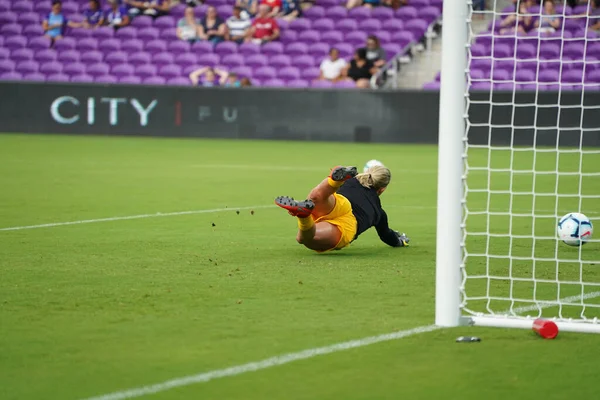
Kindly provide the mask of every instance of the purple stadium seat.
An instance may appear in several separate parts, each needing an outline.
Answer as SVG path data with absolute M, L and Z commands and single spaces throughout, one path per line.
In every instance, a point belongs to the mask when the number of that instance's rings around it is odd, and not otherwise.
M 334 83 L 334 87 L 337 88 L 350 89 L 354 89 L 356 88 L 356 84 L 354 81 L 348 80 L 343 80 Z
M 500 83 L 503 81 L 507 81 L 512 80 L 512 71 L 509 72 L 508 70 L 500 69 L 495 69 L 492 73 L 492 80 L 496 83 Z
M 143 65 L 151 63 L 151 55 L 148 53 L 141 51 L 143 52 L 139 52 L 131 53 L 131 54 L 128 61 L 130 64 L 136 66 Z
M 80 75 L 85 73 L 85 68 L 86 70 L 85 64 L 76 62 L 71 62 L 73 63 L 68 63 L 64 65 L 63 70 L 62 72 L 67 74 L 70 75 Z
M 301 69 L 308 68 L 315 66 L 315 61 L 313 57 L 308 55 L 299 55 L 292 58 L 292 62 L 291 65 L 293 65 Z
M 220 57 L 216 54 L 203 54 L 198 56 L 198 64 L 202 66 L 208 66 L 213 67 L 220 63 Z
M 345 18 L 347 18 L 348 14 L 348 12 L 346 8 L 341 6 L 337 6 L 326 9 L 325 14 L 326 17 L 335 20 L 339 20 Z
M 301 19 L 303 18 L 299 19 L 292 20 L 288 27 L 289 30 L 295 31 L 299 32 L 311 29 L 311 21 L 307 19 Z
M 34 11 L 38 13 L 43 15 L 47 15 L 51 10 L 51 2 L 41 1 L 37 1 L 36 3 L 35 1 Z
M 473 81 L 483 80 L 489 78 L 490 72 L 489 70 L 484 70 L 474 69 L 470 71 L 470 76 Z
M 38 24 L 33 24 L 35 25 L 29 25 L 25 26 L 23 30 L 22 35 L 27 37 L 28 38 L 37 37 L 42 36 L 44 32 L 43 31 L 42 27 Z
M 190 44 L 187 42 L 177 40 L 179 41 L 169 42 L 167 46 L 168 51 L 176 55 L 189 52 L 190 50 Z
M 299 55 L 303 55 L 308 53 L 308 45 L 304 43 L 291 43 L 285 46 L 285 53 L 290 55 L 293 56 Z
M 94 37 L 101 40 L 113 38 L 115 36 L 115 32 L 113 28 L 111 27 L 100 27 L 92 30 L 92 37 Z
M 140 16 L 136 16 L 133 20 L 131 24 L 132 27 L 141 28 L 151 27 L 153 24 L 153 20 L 151 16 L 141 15 Z
M 305 80 L 299 79 L 294 79 L 296 80 L 291 80 L 287 82 L 286 86 L 290 88 L 306 88 L 310 86 L 309 82 Z
M 261 54 L 254 54 L 256 55 L 251 55 L 247 57 L 246 56 L 246 60 L 245 64 L 251 67 L 256 68 L 268 65 L 268 60 L 266 56 Z
M 153 65 L 149 64 L 145 65 L 143 65 L 136 67 L 135 74 L 137 76 L 138 76 L 143 79 L 144 78 L 152 76 L 156 76 L 157 72 L 157 67 Z
M 228 4 L 224 4 L 217 7 L 217 14 L 224 20 L 228 19 L 232 14 L 232 5 Z
M 171 42 L 181 40 L 177 37 L 177 33 L 175 29 L 171 27 L 167 28 L 165 28 L 160 31 L 160 38 L 166 41 Z
M 375 18 L 381 20 L 379 21 L 383 21 L 394 18 L 394 13 L 392 9 L 385 7 L 377 7 L 372 10 L 371 14 L 371 18 Z
M 92 37 L 92 32 L 94 32 L 90 29 L 72 29 L 68 31 L 68 36 L 74 38 L 78 40 L 82 38 L 88 38 Z
M 286 45 L 290 43 L 295 43 L 298 39 L 298 33 L 295 31 L 288 30 L 282 32 L 280 38 L 280 42 Z
M 171 78 L 166 82 L 168 85 L 179 86 L 190 86 L 191 84 L 189 78 L 183 77 L 173 77 L 175 78 Z
M 34 54 L 33 50 L 25 48 L 21 49 L 17 49 L 12 51 L 11 56 L 10 58 L 15 61 L 22 61 L 33 60 L 34 58 Z
M 95 77 L 95 78 L 99 76 L 108 75 L 110 70 L 109 66 L 108 65 L 104 63 L 99 62 L 97 63 L 88 65 L 86 68 L 86 73 L 90 75 Z
M 516 55 L 518 59 L 535 59 L 537 56 L 537 50 L 533 45 L 529 44 L 521 44 L 523 45 L 518 45 L 516 48 Z
M 115 36 L 121 40 L 135 39 L 137 38 L 137 34 L 138 32 L 136 28 L 129 26 L 119 29 L 115 32 Z
M 280 79 L 271 78 L 269 79 L 264 80 L 261 86 L 266 87 L 285 87 L 285 83 L 284 81 Z
M 330 8 L 338 5 L 339 3 L 340 5 L 340 0 L 320 0 L 319 3 L 321 5 L 325 8 Z
M 58 54 L 55 50 L 51 49 L 43 49 L 45 50 L 40 50 L 35 53 L 34 55 L 34 59 L 39 62 L 44 62 L 53 61 L 57 60 L 57 56 Z
M 338 31 L 330 31 L 322 33 L 321 37 L 321 41 L 326 43 L 330 46 L 343 41 L 343 36 L 342 32 Z
M 150 85 L 162 85 L 166 84 L 167 80 L 165 77 L 159 76 L 155 76 L 153 77 L 149 77 L 145 79 L 144 79 L 142 83 Z M 172 77 L 169 79 L 178 78 L 176 77 Z
M 379 40 L 381 44 L 385 44 L 391 42 L 391 36 L 390 32 L 381 30 L 382 31 L 378 31 L 374 32 L 374 34 Z
M 52 62 L 48 62 L 41 64 L 38 70 L 35 70 L 48 75 L 55 74 L 64 72 L 63 71 L 63 65 L 60 63 L 56 61 L 50 61 Z
M 126 76 L 131 76 L 135 74 L 135 69 L 136 68 L 131 65 L 125 64 L 117 64 L 119 65 L 114 65 L 111 69 L 111 74 L 117 77 L 118 78 Z
M 197 63 L 197 57 L 195 54 L 189 53 L 184 53 L 177 55 L 175 58 L 175 63 L 180 66 L 184 68 L 192 65 L 196 65 Z M 243 56 L 242 58 L 242 63 L 243 61 Z
M 5 38 L 4 44 L 3 46 L 11 51 L 16 49 L 23 48 L 27 47 L 27 40 L 25 37 L 19 36 L 10 36 Z
M 30 12 L 33 11 L 33 5 L 31 1 L 23 0 L 16 0 L 12 5 L 11 10 L 18 13 Z
M 282 43 L 278 42 L 271 42 L 264 44 L 261 49 L 261 53 L 267 55 L 272 56 L 270 55 L 282 54 L 283 52 L 284 47 Z
M 418 17 L 425 20 L 429 23 L 431 23 L 441 17 L 441 13 L 439 9 L 437 7 L 433 6 L 428 6 L 422 8 L 418 10 Z
M 429 1 L 427 0 L 412 0 L 410 4 L 414 7 L 418 9 L 425 7 L 429 5 Z
M 347 43 L 338 43 L 333 46 L 334 47 L 339 51 L 340 57 L 345 58 L 350 57 L 353 55 L 354 51 L 355 50 L 353 46 Z
M 10 2 L 7 0 L 5 1 L 0 1 L 0 13 L 4 13 L 9 11 L 10 9 Z
M 98 76 L 95 76 L 94 78 L 94 82 L 98 83 L 111 84 L 118 83 L 118 82 L 117 78 L 111 75 L 102 75 Z
M 0 15 L 0 24 L 5 24 L 16 23 L 18 19 L 18 14 L 14 12 L 1 12 Z
M 34 72 L 34 73 L 27 74 L 23 74 L 23 80 L 26 81 L 44 82 L 46 79 L 45 75 L 38 72 Z
M 158 40 L 145 41 L 145 51 L 150 53 L 153 54 L 159 53 L 163 53 L 167 51 L 167 46 L 166 42 L 156 39 Z
M 76 49 L 81 52 L 95 51 L 98 47 L 98 40 L 94 38 L 85 38 L 80 40 L 79 40 L 76 45 Z
M 407 21 L 405 24 L 405 30 L 409 31 L 414 34 L 415 37 L 421 39 L 419 38 L 423 37 L 429 26 L 428 22 L 422 19 L 412 19 L 414 20 Z
M 583 70 L 563 70 L 561 75 L 560 77 L 561 82 L 573 83 L 577 83 L 582 84 L 584 79 L 584 77 Z
M 66 37 L 61 40 L 57 41 L 54 45 L 54 49 L 60 52 L 68 50 L 75 50 L 76 46 L 76 40 L 72 38 Z
M 98 46 L 98 50 L 103 52 L 106 54 L 119 51 L 121 48 L 121 41 L 118 39 L 111 38 L 107 39 L 99 40 Z M 130 50 L 124 48 L 123 51 L 130 53 L 132 49 Z
M 234 54 L 238 52 L 237 44 L 233 42 L 221 42 L 214 47 L 214 53 L 219 54 L 221 57 L 228 54 Z
M 383 21 L 382 25 L 382 29 L 393 33 L 398 31 L 402 31 L 404 28 L 404 23 L 402 20 L 398 19 L 391 19 Z
M 201 54 L 212 53 L 213 51 L 213 47 L 211 43 L 209 42 L 203 41 L 199 41 L 194 43 L 191 47 L 191 52 L 197 54 Z M 258 47 L 258 45 L 252 44 L 252 45 L 256 47 L 258 52 L 260 51 Z M 245 45 L 240 46 L 241 47 Z
M 128 53 L 121 51 L 114 51 L 116 52 L 111 52 L 106 54 L 104 58 L 104 61 L 109 64 L 114 65 L 119 64 L 123 64 L 127 63 L 128 57 Z
M 47 75 L 46 80 L 50 82 L 68 82 L 70 81 L 70 77 L 68 75 L 61 73 L 57 73 L 53 74 Z
M 559 82 L 559 72 L 553 69 L 549 69 L 547 70 L 541 71 L 538 76 L 538 82 L 548 83 L 552 83 Z
M 314 6 L 304 11 L 304 17 L 309 19 L 314 20 L 325 17 L 325 9 L 321 6 Z
M 515 81 L 518 83 L 522 84 L 535 82 L 535 76 L 536 76 L 535 72 L 534 72 L 530 70 L 517 70 L 515 74 Z
M 417 8 L 410 6 L 406 6 L 398 9 L 395 13 L 396 18 L 398 18 L 404 21 L 408 21 L 414 19 L 416 19 L 418 15 L 418 11 Z
M 312 68 L 308 68 L 301 71 L 301 74 L 302 78 L 311 81 L 317 79 L 320 75 L 320 70 L 317 66 Z
M 403 49 L 400 45 L 393 43 L 384 43 L 386 44 L 382 44 L 382 47 L 386 52 L 387 61 L 391 60 L 396 54 L 398 54 L 402 53 Z
M 489 90 L 492 88 L 492 83 L 489 81 L 484 81 L 480 82 L 473 82 L 470 87 L 470 90 L 480 90 L 484 91 Z
M 190 74 L 196 70 L 200 68 L 198 64 L 194 64 L 196 65 L 191 65 L 184 67 L 182 67 L 182 76 L 185 77 L 189 77 Z M 217 66 L 219 68 L 223 69 L 223 67 Z
M 319 89 L 331 88 L 333 87 L 333 83 L 323 80 L 316 80 L 311 83 L 311 87 L 314 88 L 321 88 Z
M 15 67 L 15 71 L 24 74 L 39 72 L 39 63 L 36 62 L 31 60 L 26 60 L 28 61 L 23 61 L 17 62 L 17 63 Z
M 173 65 L 165 65 L 159 68 L 159 75 L 166 79 L 174 78 L 175 77 L 182 76 L 182 69 L 180 66 L 172 64 Z
M 472 45 L 471 46 L 471 55 L 475 57 L 479 57 L 490 56 L 491 52 L 491 48 L 480 44 L 474 44 Z
M 541 59 L 548 60 L 556 60 L 559 58 L 560 50 L 560 46 L 559 44 L 549 43 L 545 43 L 540 46 L 539 53 Z
M 288 55 L 282 54 L 278 54 L 270 57 L 268 63 L 271 66 L 276 68 L 280 68 L 287 67 L 292 65 L 292 61 L 290 56 Z
M 358 21 L 359 22 L 366 19 L 370 19 L 371 17 L 371 9 L 363 7 L 359 7 L 351 9 L 348 12 L 348 17 L 352 18 Z
M 381 29 L 382 29 L 382 25 L 381 21 L 377 19 L 369 18 L 370 19 L 366 19 L 359 21 L 359 29 L 369 34 L 372 34 L 377 31 Z
M 7 48 L 0 47 L 0 60 L 10 59 L 10 50 L 6 49 Z
M 298 38 L 299 41 L 304 43 L 311 44 L 320 42 L 320 34 L 318 31 L 312 30 L 306 30 L 299 33 Z
M 235 67 L 231 69 L 231 72 L 236 74 L 241 77 L 252 77 L 252 68 L 247 66 L 238 66 L 240 67 Z
M 162 16 L 157 18 L 154 22 L 154 27 L 161 29 L 169 28 L 175 30 L 174 28 L 176 27 L 177 23 L 176 19 L 172 16 L 168 15 L 166 16 Z
M 309 49 L 308 54 L 318 59 L 321 59 L 325 57 L 329 52 L 329 47 L 327 44 L 323 43 L 315 43 L 310 46 Z
M 366 42 L 367 38 L 367 34 L 365 32 L 359 31 L 354 31 L 352 32 L 348 32 L 345 37 L 345 42 L 347 42 L 356 47 L 357 46 L 364 46 Z
M 567 57 L 573 60 L 577 60 L 585 58 L 584 57 L 584 44 L 574 43 L 569 44 L 565 43 L 563 49 L 563 57 Z
M 244 65 L 244 59 L 243 55 L 239 54 L 228 54 L 222 57 L 220 62 L 228 69 L 239 66 Z
M 65 15 L 70 14 L 74 14 L 79 12 L 79 5 L 76 3 L 63 1 L 62 4 L 62 11 Z
M 589 83 L 600 83 L 600 69 L 599 69 L 588 72 L 586 75 L 586 79 L 585 81 Z
M 143 28 L 138 30 L 137 33 L 137 38 L 140 39 L 144 41 L 148 41 L 152 40 L 159 39 L 159 32 L 160 32 L 157 28 L 151 27 L 146 27 L 148 28 Z M 121 30 L 117 31 L 117 35 L 119 36 L 119 31 Z
M 168 53 L 156 53 L 152 55 L 152 63 L 157 66 L 166 65 L 175 63 L 175 58 L 172 54 Z
M 345 19 L 341 19 L 336 22 L 335 27 L 338 30 L 344 32 L 349 32 L 356 31 L 358 28 L 358 24 L 354 19 L 346 18 Z
M 272 79 L 276 77 L 276 70 L 272 67 L 265 66 L 257 68 L 254 72 L 252 77 L 254 77 L 261 80 L 265 80 Z
M 22 27 L 20 24 L 16 23 L 10 23 L 8 24 L 0 25 L 0 34 L 4 36 L 17 36 L 21 35 L 22 31 Z
M 71 83 L 72 82 L 81 83 L 90 83 L 94 82 L 94 78 L 92 76 L 84 74 L 78 74 L 80 75 L 75 75 L 70 78 Z
M 17 72 L 11 71 L 12 72 L 8 72 L 0 73 L 0 80 L 9 81 L 17 81 L 22 79 L 22 74 L 21 74 Z
M 288 80 L 292 80 L 301 78 L 300 77 L 300 72 L 298 68 L 293 66 L 287 66 L 289 67 L 285 67 L 278 70 L 277 75 L 279 79 Z
M 335 25 L 334 20 L 333 20 L 329 18 L 322 18 L 314 21 L 313 21 L 312 25 L 312 29 L 320 31 L 329 31 L 334 29 Z
M 103 58 L 104 58 L 103 53 L 102 53 L 98 51 L 87 51 L 89 52 L 85 52 L 81 53 L 80 61 L 85 64 L 93 64 L 97 63 L 102 62 Z

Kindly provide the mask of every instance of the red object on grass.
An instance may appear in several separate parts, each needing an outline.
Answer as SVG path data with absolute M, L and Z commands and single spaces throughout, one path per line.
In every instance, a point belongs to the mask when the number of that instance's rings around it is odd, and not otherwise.
M 558 334 L 558 327 L 553 321 L 541 318 L 537 318 L 534 322 L 532 327 L 533 331 L 537 333 L 540 336 L 546 339 L 554 339 Z

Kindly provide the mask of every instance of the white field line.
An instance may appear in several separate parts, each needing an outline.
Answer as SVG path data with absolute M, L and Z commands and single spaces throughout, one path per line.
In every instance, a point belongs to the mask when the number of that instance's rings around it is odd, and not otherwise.
M 579 301 L 591 299 L 595 298 L 600 297 L 600 291 L 596 291 L 580 295 L 576 295 L 567 297 L 554 301 L 541 301 L 536 304 L 525 306 L 519 307 L 512 309 L 513 313 L 517 314 L 549 308 L 553 307 L 557 307 L 561 304 L 568 303 L 574 303 Z M 510 313 L 511 310 L 507 310 L 506 313 Z M 574 304 L 567 304 L 570 305 L 576 305 Z
M 257 205 L 259 206 L 232 207 L 198 210 L 184 211 L 163 213 L 159 212 L 152 214 L 143 214 L 127 216 L 111 217 L 95 219 L 61 222 L 49 223 L 37 225 L 21 226 L 0 228 L 0 231 L 10 231 L 30 229 L 55 227 L 60 226 L 85 224 L 116 221 L 162 217 L 198 214 L 212 213 L 230 211 L 256 209 L 261 209 L 275 207 L 272 205 Z
M 89 398 L 86 400 L 117 400 L 128 399 L 156 393 L 184 386 L 210 381 L 214 379 L 239 375 L 248 372 L 252 372 L 318 356 L 365 346 L 386 341 L 401 339 L 406 337 L 436 330 L 441 328 L 434 325 L 428 325 L 381 335 L 368 337 L 364 338 L 306 350 L 272 357 L 259 361 L 207 372 L 174 379 L 155 384 L 112 393 Z

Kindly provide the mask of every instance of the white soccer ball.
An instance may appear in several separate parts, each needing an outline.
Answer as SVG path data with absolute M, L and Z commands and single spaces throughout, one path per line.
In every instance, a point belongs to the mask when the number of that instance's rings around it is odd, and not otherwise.
M 592 237 L 593 229 L 592 223 L 588 217 L 581 213 L 568 213 L 559 220 L 557 227 L 557 233 L 559 238 L 566 244 L 572 246 L 579 246 L 585 244 Z
M 384 166 L 384 165 L 381 161 L 374 159 L 367 161 L 363 168 L 363 172 L 366 173 L 369 168 L 376 166 Z

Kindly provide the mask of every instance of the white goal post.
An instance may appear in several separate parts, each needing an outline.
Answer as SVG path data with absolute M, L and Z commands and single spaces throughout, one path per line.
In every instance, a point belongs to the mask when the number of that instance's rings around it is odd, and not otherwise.
M 583 212 L 593 221 L 600 219 L 600 89 L 588 85 L 586 71 L 600 69 L 600 56 L 586 58 L 587 48 L 596 43 L 600 51 L 600 35 L 588 33 L 587 22 L 580 41 L 584 47 L 583 59 L 563 57 L 564 51 L 575 40 L 565 28 L 576 18 L 590 18 L 572 14 L 565 0 L 555 0 L 562 26 L 552 35 L 529 33 L 527 47 L 537 49 L 525 59 L 536 64 L 534 81 L 522 84 L 516 80 L 518 67 L 506 74 L 493 73 L 498 61 L 516 64 L 523 58 L 517 47 L 519 33 L 513 33 L 514 45 L 497 48 L 496 36 L 511 37 L 493 27 L 485 34 L 492 49 L 487 55 L 479 44 L 471 22 L 475 13 L 472 0 L 443 0 L 442 50 L 439 122 L 435 324 L 446 328 L 464 325 L 531 329 L 535 318 L 550 318 L 564 331 L 600 333 L 600 231 L 585 246 L 571 247 L 561 242 L 556 235 L 557 222 L 562 215 L 571 212 Z M 477 59 L 488 59 L 491 70 L 485 77 L 487 89 L 475 85 L 484 75 L 471 73 Z M 480 14 L 489 16 L 489 22 L 506 18 L 509 14 L 494 1 Z M 583 64 L 583 75 L 578 83 L 561 79 L 578 64 Z M 547 80 L 551 73 L 542 73 L 547 61 L 557 63 L 559 76 L 555 81 Z M 555 40 L 551 47 L 559 46 L 559 53 L 555 58 L 543 56 L 541 48 L 548 48 L 546 40 Z M 540 19 L 544 10 L 531 11 L 533 20 Z M 543 87 L 552 84 L 550 91 Z

